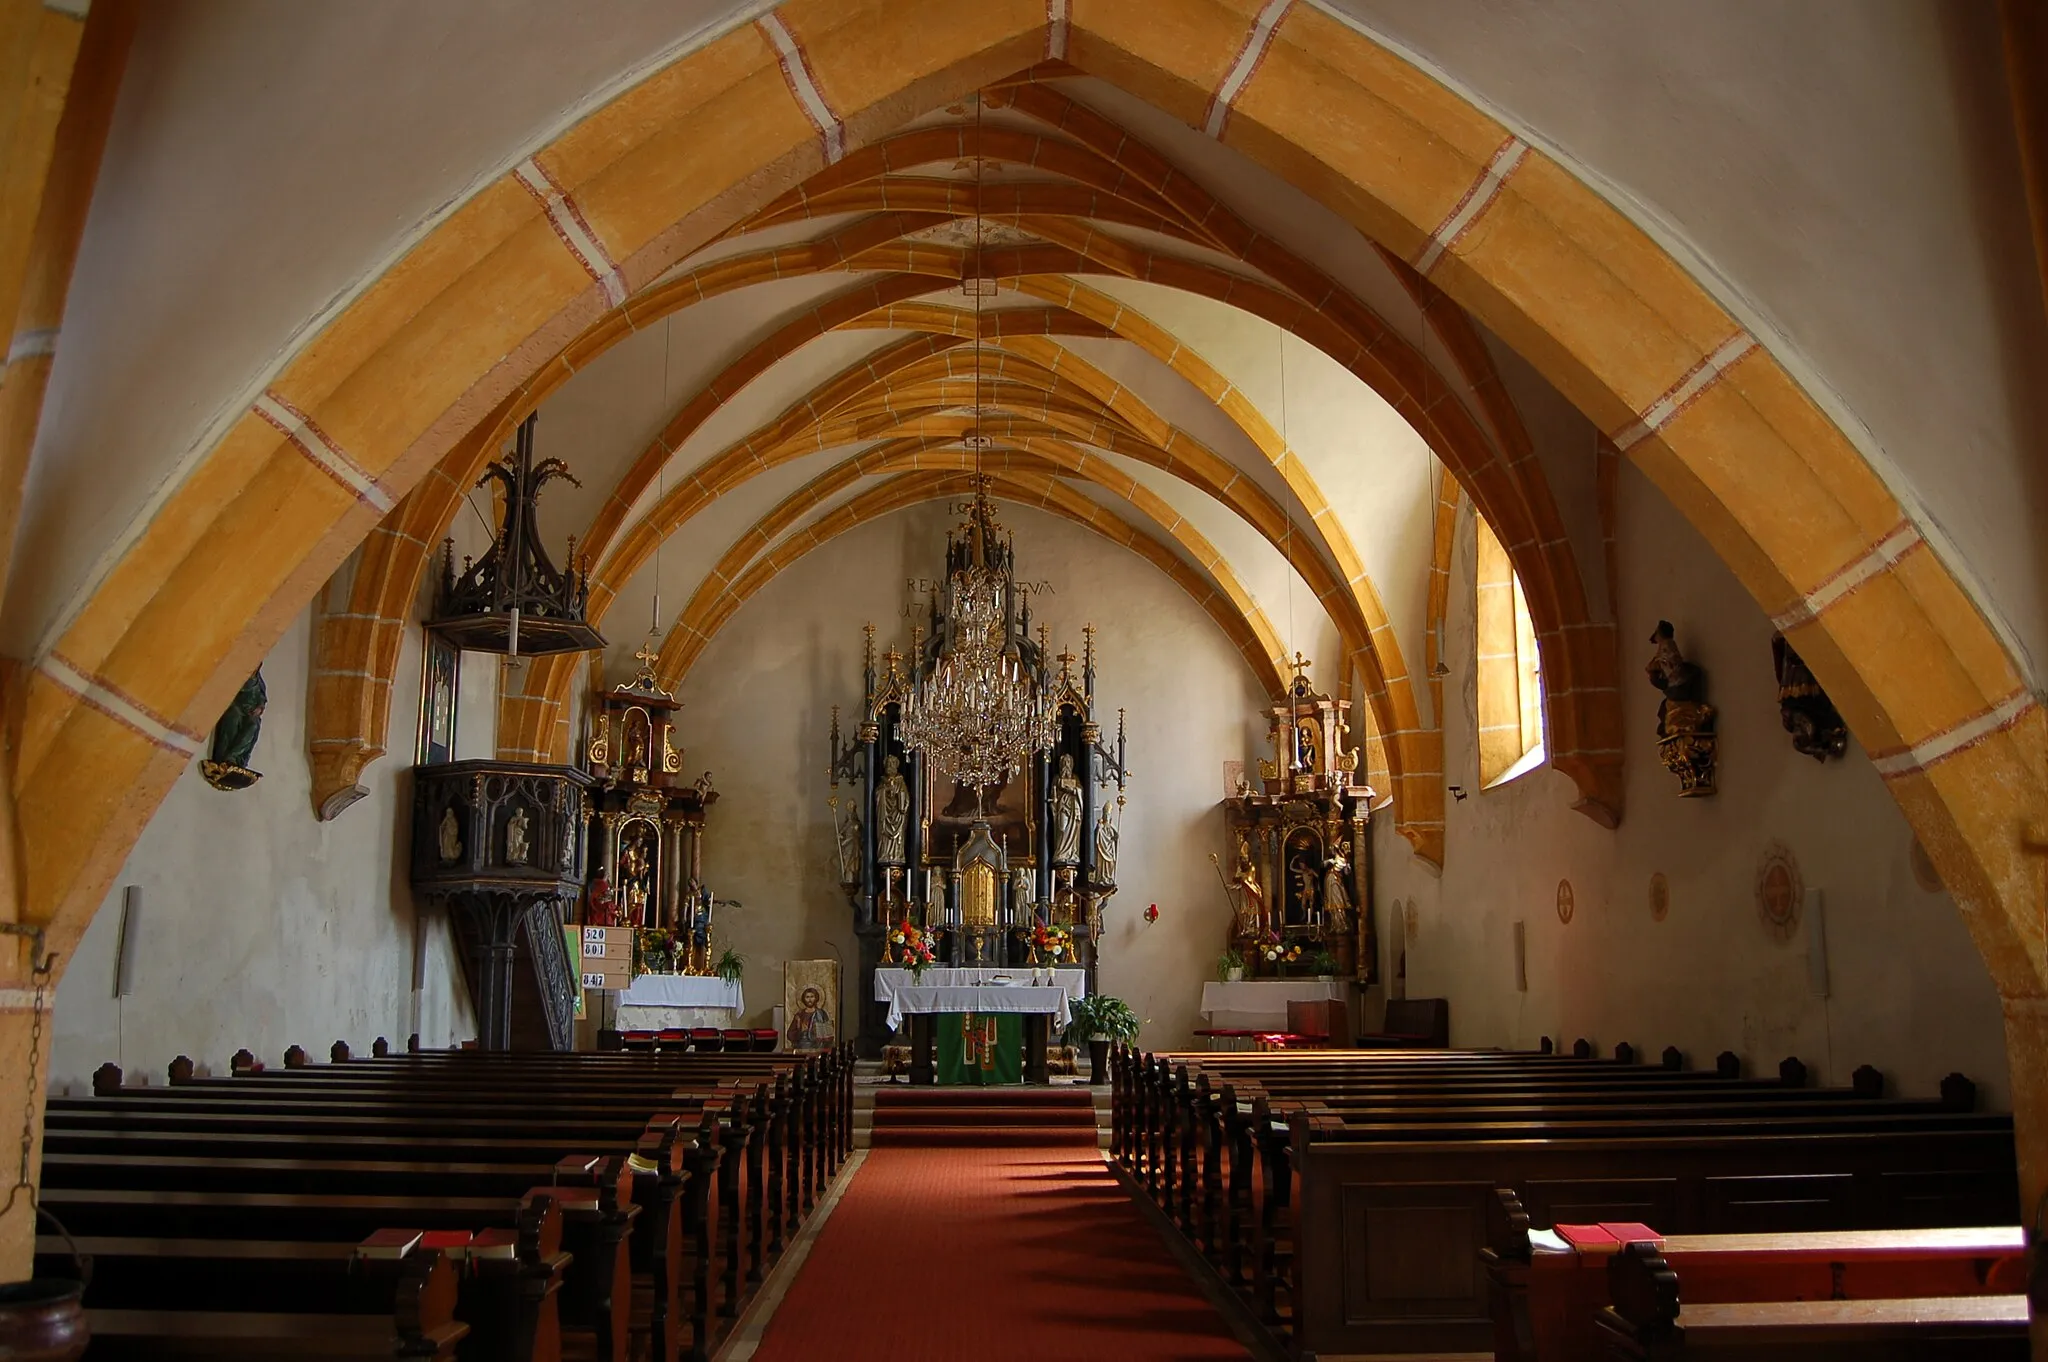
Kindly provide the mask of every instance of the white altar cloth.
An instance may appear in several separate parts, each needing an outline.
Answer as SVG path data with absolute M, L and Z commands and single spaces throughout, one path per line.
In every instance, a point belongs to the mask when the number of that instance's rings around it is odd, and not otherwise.
M 1212 980 L 1203 985 L 1200 1009 L 1212 1029 L 1283 1031 L 1287 1028 L 1287 1002 L 1347 998 L 1349 985 L 1345 980 L 1289 979 L 1264 979 L 1233 982 Z
M 897 988 L 920 984 L 931 987 L 971 986 L 988 984 L 998 976 L 1008 976 L 1017 987 L 1027 985 L 1032 973 L 1029 966 L 1005 968 L 991 967 L 945 967 L 933 966 L 924 971 L 921 979 L 914 980 L 909 969 L 900 967 L 878 967 L 874 973 L 873 997 L 876 1002 L 890 1003 Z M 1055 984 L 1065 989 L 1071 1000 L 1086 996 L 1086 969 L 1077 968 L 1057 968 L 1052 971 Z
M 905 1017 L 914 1014 L 978 1013 L 1016 1013 L 1049 1015 L 1055 1035 L 1064 1030 L 1070 1018 L 1068 989 L 1064 986 L 899 984 L 889 997 L 888 1027 L 901 1031 Z
M 714 975 L 682 975 L 642 974 L 619 997 L 620 1007 L 706 1008 L 725 1009 L 737 1014 L 745 1010 L 742 985 L 738 980 L 729 982 Z

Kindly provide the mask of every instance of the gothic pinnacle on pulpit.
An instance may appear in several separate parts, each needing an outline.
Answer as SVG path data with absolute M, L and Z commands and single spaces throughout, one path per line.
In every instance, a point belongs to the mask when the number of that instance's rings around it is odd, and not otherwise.
M 571 538 L 566 568 L 558 571 L 539 541 L 537 502 L 541 488 L 556 477 L 580 486 L 560 457 L 533 462 L 536 413 L 520 424 L 511 457 L 490 462 L 476 487 L 499 483 L 502 491 L 503 517 L 492 544 L 480 561 L 466 561 L 459 577 L 453 569 L 453 539 L 446 543 L 434 617 L 426 626 L 462 649 L 520 657 L 600 649 L 605 640 L 587 620 L 589 587 L 587 562 L 578 563 Z

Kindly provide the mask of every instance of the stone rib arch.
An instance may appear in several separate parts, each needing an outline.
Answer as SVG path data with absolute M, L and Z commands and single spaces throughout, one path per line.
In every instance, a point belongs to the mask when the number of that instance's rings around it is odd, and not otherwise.
M 1559 735 L 1555 763 L 1575 776 L 1582 787 L 1582 807 L 1611 826 L 1620 807 L 1618 722 L 1614 714 L 1615 692 L 1611 676 L 1578 676 L 1585 650 L 1568 646 L 1572 630 L 1602 629 L 1586 621 L 1579 579 L 1540 474 L 1534 478 L 1536 522 L 1554 531 L 1540 540 L 1527 516 L 1516 514 L 1514 505 L 1506 506 L 1505 524 L 1522 534 L 1510 534 L 1510 550 L 1534 583 L 1540 635 L 1552 660 L 1551 673 L 1561 683 L 1551 691 L 1552 730 Z M 831 252 L 799 247 L 800 262 L 789 262 L 786 249 L 775 252 L 774 277 L 783 277 L 789 264 L 816 265 L 822 257 L 844 268 L 849 250 L 885 248 L 910 222 L 937 220 L 937 215 L 919 216 L 890 201 L 889 186 L 865 182 L 879 197 L 846 200 L 886 211 L 834 233 Z M 1404 712 L 1393 718 L 1382 716 L 1382 726 L 1397 744 L 1413 748 L 1406 764 L 1418 777 L 1441 769 L 1441 740 L 1434 722 L 1426 727 L 1405 697 L 1406 669 L 1394 668 L 1392 693 L 1382 684 L 1385 672 L 1375 656 L 1365 673 L 1368 694 L 1376 704 L 1388 699 Z M 1228 239 L 1242 243 L 1245 253 L 1260 249 L 1260 265 L 1267 273 L 1296 280 L 1295 290 L 1327 306 L 1342 295 L 1334 284 L 1265 243 L 1238 223 Z M 1179 209 L 1190 222 L 1235 224 L 1234 217 L 1197 186 L 1170 173 L 1154 176 L 1178 191 Z M 1463 333 L 1439 323 L 1438 332 L 1454 339 L 1461 333 L 1468 338 L 1464 346 L 1452 346 L 1482 399 L 1498 389 L 1497 378 L 1488 384 L 1492 366 L 1467 326 Z M 921 146 L 914 155 L 906 154 L 900 159 L 943 158 L 959 154 L 964 145 L 957 129 L 904 135 Z M 1385 616 L 1354 556 L 1341 543 L 1335 546 L 1354 586 L 1365 586 L 1361 607 L 1382 626 Z M 1083 121 L 1082 111 L 1065 98 L 1024 85 L 1015 92 L 1019 103 L 1032 100 L 1043 106 L 1049 99 L 1066 124 Z M 624 481 L 606 512 L 619 517 L 632 497 L 625 490 L 638 479 L 650 478 L 657 447 L 650 447 L 648 455 Z M 1522 453 L 1526 454 L 1527 439 L 1511 406 L 1496 401 L 1487 407 L 1495 429 L 1519 438 Z M 1013 186 L 1016 207 L 1036 209 L 1033 224 L 1043 227 L 1043 212 L 1073 205 L 1032 201 L 1031 192 L 1056 186 Z M 1196 273 L 1208 288 L 1195 284 L 1195 291 L 1230 300 L 1241 282 L 1210 271 Z M 918 251 L 912 264 L 936 259 L 935 274 L 951 278 L 961 257 L 935 251 Z M 998 148 L 1038 163 L 1045 141 L 1011 138 Z M 1304 313 L 1298 306 L 1288 315 L 1278 306 L 1262 309 L 1270 320 L 1299 329 Z M 709 267 L 711 274 L 746 280 L 746 266 L 729 259 Z M 1161 333 L 1162 339 L 1151 349 L 1170 364 L 1183 357 L 1179 346 Z M 842 197 L 859 192 L 864 183 L 845 162 L 839 170 L 846 187 L 836 192 Z M 1230 388 L 1212 373 L 1197 385 L 1228 402 Z M 1398 646 L 1391 629 L 1381 628 L 1374 636 L 1381 654 L 1395 654 Z M 873 165 L 885 167 L 900 138 L 876 145 Z M 1354 329 L 1364 317 L 1383 334 L 1385 328 L 1359 305 L 1351 307 Z M 1127 258 L 1122 272 L 1135 277 L 1157 274 L 1151 265 L 1133 266 Z M 610 529 L 602 515 L 586 539 L 601 543 Z M 1611 630 L 1609 647 L 1592 651 L 1595 667 L 1605 663 L 1611 672 Z M 1419 290 L 1428 290 L 1428 285 L 1403 267 L 1404 282 Z M 658 458 L 666 458 L 675 443 L 666 432 L 658 445 Z M 957 185 L 950 185 L 946 200 L 953 215 L 958 215 Z M 1432 788 L 1420 797 L 1440 807 L 1442 794 Z M 1239 415 L 1246 413 L 1264 423 L 1255 410 L 1238 398 Z M 1118 320 L 1127 309 L 1104 307 L 1103 314 Z M 345 678 L 357 669 L 338 665 L 336 674 Z M 1463 315 L 1452 308 L 1442 316 L 1462 321 Z M 1587 750 L 1587 735 L 1605 744 Z M 1209 240 L 1221 243 L 1226 238 L 1212 229 Z M 1411 807 L 1422 787 L 1416 784 L 1408 802 Z M 1116 243 L 1103 243 L 1113 256 L 1121 247 Z M 1063 148 L 1070 169 L 1075 149 Z M 1088 162 L 1098 172 L 1117 167 Z M 1466 443 L 1466 448 L 1485 444 L 1484 437 Z M 1082 244 L 1081 255 L 1095 239 L 1092 234 Z M 726 385 L 713 384 L 715 390 L 731 391 Z M 1259 296 L 1271 297 L 1271 290 L 1260 289 Z M 1433 860 L 1440 859 L 1440 851 L 1428 852 Z M 1560 608 L 1568 613 L 1562 620 L 1556 617 Z M 806 324 L 802 318 L 791 326 L 801 328 Z M 1272 454 L 1268 456 L 1284 460 L 1285 453 Z M 696 296 L 706 296 L 700 283 Z M 847 206 L 833 198 L 833 207 Z M 1553 582 L 1552 564 L 1558 568 Z M 1438 443 L 1439 455 L 1447 451 Z M 900 284 L 891 291 L 903 292 Z
M 2023 832 L 2042 812 L 2048 728 L 2028 678 L 1979 607 L 1853 441 L 1687 269 L 1545 151 L 1529 147 L 1505 179 L 1490 170 L 1496 153 L 1525 140 L 1384 48 L 1310 5 L 1288 9 L 1252 78 L 1220 96 L 1214 82 L 1246 40 L 1250 16 L 1212 0 L 1075 0 L 1061 29 L 1069 62 L 1196 126 L 1212 120 L 1223 140 L 1321 200 L 1433 280 L 1537 366 L 1674 500 L 1808 661 L 1872 756 L 1962 911 L 2007 1006 L 2018 1092 L 2047 1092 L 2048 936 L 2040 919 L 2041 859 Z M 278 360 L 261 411 L 251 409 L 194 459 L 50 633 L 19 687 L 19 837 L 30 847 L 22 913 L 68 952 L 135 837 L 238 682 L 339 564 L 451 442 L 604 308 L 607 287 L 644 284 L 750 203 L 824 163 L 827 145 L 862 144 L 909 113 L 1040 59 L 1050 33 L 1044 6 L 790 0 L 777 13 L 804 51 L 839 137 L 825 140 L 779 76 L 774 49 L 756 29 L 739 29 L 706 44 L 589 115 L 535 157 L 589 222 L 605 258 L 590 271 L 560 245 L 541 206 L 508 175 L 479 190 L 306 343 Z M 2023 1200 L 2048 1187 L 2048 1110 L 2020 1111 Z M 869 62 L 876 33 L 889 34 L 892 65 Z M 27 1232 L 8 1239 L 16 1267 L 27 1267 Z

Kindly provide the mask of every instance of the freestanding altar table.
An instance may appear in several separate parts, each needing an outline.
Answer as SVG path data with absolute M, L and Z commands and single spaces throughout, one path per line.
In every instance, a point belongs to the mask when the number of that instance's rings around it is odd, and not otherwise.
M 1085 971 L 1060 971 L 1077 977 L 1069 979 L 1056 976 L 1053 985 L 999 984 L 976 982 L 934 982 L 935 975 L 996 974 L 1000 971 L 951 970 L 927 969 L 923 982 L 912 982 L 906 970 L 876 970 L 874 991 L 876 1000 L 889 1004 L 888 1024 L 899 1032 L 908 1018 L 912 1045 L 911 1084 L 928 1086 L 934 1082 L 935 1018 L 942 1014 L 1021 1014 L 1023 1018 L 1023 1076 L 1026 1083 L 1047 1083 L 1046 1055 L 1051 1025 L 1067 1026 L 1071 998 L 1082 996 L 1085 989 Z
M 711 1026 L 728 1027 L 736 1025 L 745 1008 L 740 981 L 729 982 L 714 975 L 642 974 L 618 995 L 618 1027 L 622 1030 L 659 1030 Z

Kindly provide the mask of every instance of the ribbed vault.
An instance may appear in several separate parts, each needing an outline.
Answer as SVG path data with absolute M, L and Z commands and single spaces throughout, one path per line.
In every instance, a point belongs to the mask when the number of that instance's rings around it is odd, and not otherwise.
M 471 430 L 381 524 L 362 552 L 346 606 L 322 621 L 313 699 L 316 804 L 336 800 L 384 747 L 398 644 L 436 550 L 481 469 L 517 424 L 612 348 L 656 325 L 687 327 L 695 305 L 806 276 L 849 275 L 808 306 L 776 319 L 666 415 L 653 439 L 606 470 L 603 496 L 576 532 L 595 566 L 594 606 L 600 615 L 670 534 L 719 524 L 719 499 L 762 473 L 841 448 L 846 455 L 791 494 L 818 513 L 871 495 L 870 478 L 951 466 L 978 400 L 1013 493 L 1090 524 L 1073 496 L 1084 483 L 1123 507 L 1110 538 L 1139 550 L 1205 603 L 1270 690 L 1284 652 L 1237 569 L 1173 507 L 1133 478 L 1126 461 L 1159 470 L 1254 528 L 1328 617 L 1344 655 L 1335 674 L 1347 691 L 1354 678 L 1385 756 L 1397 825 L 1425 858 L 1441 860 L 1441 685 L 1420 702 L 1394 624 L 1344 520 L 1267 409 L 1171 324 L 1105 288 L 1125 279 L 1222 303 L 1314 346 L 1396 409 L 1496 526 L 1526 584 L 1544 653 L 1553 761 L 1579 783 L 1582 808 L 1610 824 L 1621 810 L 1611 621 L 1595 619 L 1528 435 L 1468 317 L 1404 262 L 1375 251 L 1388 298 L 1414 307 L 1400 323 L 1242 218 L 1161 152 L 1041 78 L 991 86 L 972 121 L 966 105 L 858 149 L 729 229 L 720 239 L 596 320 Z M 670 628 L 662 665 L 685 673 L 716 607 L 721 624 L 775 553 L 771 516 L 731 533 L 730 547 Z M 501 699 L 498 746 L 507 757 L 563 755 L 575 665 L 550 658 L 530 666 Z M 1230 453 L 1211 447 L 1087 357 L 1076 343 L 1121 342 L 1213 404 L 1244 442 Z M 707 450 L 697 436 L 734 397 L 792 367 L 812 374 L 795 398 L 744 437 Z M 815 373 L 819 339 L 855 331 L 877 335 L 856 363 Z M 997 282 L 1002 298 L 980 315 L 981 380 L 975 381 L 976 316 L 956 285 L 976 276 Z M 1265 484 L 1241 463 L 1247 450 L 1278 478 Z

